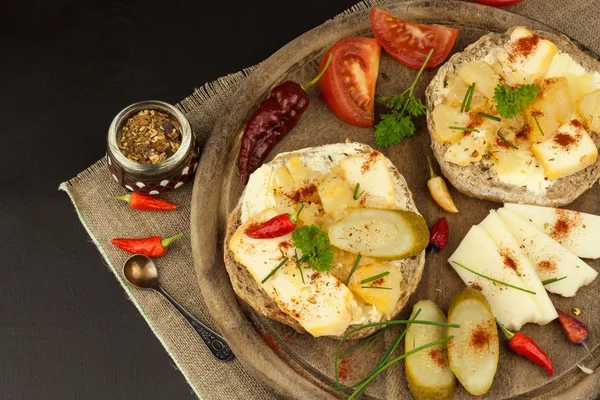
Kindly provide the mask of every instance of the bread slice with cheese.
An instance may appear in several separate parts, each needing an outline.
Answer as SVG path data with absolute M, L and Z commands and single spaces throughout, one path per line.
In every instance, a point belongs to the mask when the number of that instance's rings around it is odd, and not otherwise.
M 317 224 L 326 232 L 328 224 L 353 209 L 366 207 L 408 210 L 418 214 L 412 195 L 403 177 L 387 158 L 367 145 L 356 143 L 339 143 L 280 154 L 276 158 L 253 173 L 237 205 L 229 216 L 224 246 L 225 263 L 234 291 L 240 299 L 261 315 L 289 326 L 302 333 L 339 338 L 351 330 L 368 323 L 392 319 L 402 310 L 420 281 L 425 261 L 424 250 L 412 257 L 398 260 L 385 260 L 363 257 L 348 286 L 345 281 L 357 255 L 334 248 L 335 257 L 332 270 L 325 273 L 317 273 L 303 265 L 300 269 L 294 259 L 294 244 L 291 233 L 279 238 L 263 240 L 248 240 L 244 232 L 248 225 L 297 208 L 299 204 L 306 204 L 299 218 L 299 226 Z M 391 290 L 373 290 L 361 296 L 361 280 L 381 273 L 387 269 L 390 273 L 381 278 L 393 283 Z M 290 259 L 279 271 L 265 282 L 260 281 L 279 261 L 284 255 Z M 351 338 L 367 337 L 381 326 L 359 330 Z M 388 296 L 397 295 L 393 305 L 380 300 L 377 296 Z M 353 199 L 352 188 L 360 182 L 361 194 L 358 199 Z M 293 186 L 295 191 L 282 194 L 283 189 Z M 339 185 L 340 176 L 345 176 L 343 185 Z
M 565 36 L 539 31 L 532 32 L 523 27 L 515 27 L 504 33 L 491 33 L 484 36 L 461 52 L 453 55 L 439 70 L 426 89 L 427 123 L 431 138 L 431 147 L 444 175 L 458 191 L 473 197 L 498 202 L 509 202 L 553 206 L 561 206 L 570 203 L 590 188 L 600 177 L 600 161 L 597 156 L 600 143 L 596 114 L 600 115 L 600 76 L 600 63 L 581 50 Z M 513 119 L 503 119 L 499 122 L 483 117 L 478 112 L 500 116 L 495 108 L 494 89 L 501 82 L 513 87 L 534 83 L 541 91 L 532 104 Z M 470 112 L 460 112 L 460 105 L 471 82 L 476 82 Z M 478 130 L 465 131 L 449 128 L 452 126 L 465 127 Z

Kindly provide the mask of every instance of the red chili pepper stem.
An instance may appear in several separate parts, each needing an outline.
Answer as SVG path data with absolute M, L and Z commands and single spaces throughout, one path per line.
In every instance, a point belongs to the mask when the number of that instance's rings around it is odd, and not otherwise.
M 182 232 L 171 237 L 167 238 L 161 240 L 161 245 L 164 247 L 162 248 L 167 248 L 172 242 L 183 237 L 184 236 Z
M 437 176 L 434 171 L 431 160 L 429 156 L 427 156 L 427 158 L 429 169 L 429 173 L 430 175 L 429 179 L 433 179 L 433 178 L 437 177 Z
M 515 334 L 511 332 L 501 323 L 500 323 L 497 319 L 496 322 L 501 329 L 504 334 L 508 340 L 511 340 L 515 335 Z
M 297 221 L 301 212 L 305 206 L 305 204 L 301 204 L 301 205 L 297 211 L 293 214 L 290 214 L 289 218 L 292 223 L 295 224 L 296 224 Z
M 117 196 L 109 195 L 110 198 L 120 200 L 125 201 L 129 203 L 131 201 L 131 197 L 132 197 L 131 193 L 121 196 Z
M 333 53 L 330 53 L 327 61 L 323 69 L 319 72 L 317 76 L 310 81 L 306 83 L 300 85 L 302 89 L 306 92 L 309 88 L 318 82 L 327 69 L 332 59 Z

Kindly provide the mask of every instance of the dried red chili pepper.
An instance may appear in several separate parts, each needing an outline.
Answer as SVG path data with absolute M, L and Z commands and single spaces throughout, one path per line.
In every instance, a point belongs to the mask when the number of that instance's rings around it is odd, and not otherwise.
M 429 244 L 431 248 L 437 251 L 444 249 L 446 245 L 449 238 L 449 229 L 447 221 L 445 217 L 442 217 L 434 224 L 430 230 L 430 235 Z
M 579 345 L 583 347 L 590 355 L 593 359 L 593 356 L 589 349 L 587 345 L 587 340 L 589 336 L 589 329 L 580 321 L 574 317 L 563 312 L 557 309 L 558 317 L 559 322 L 568 340 L 573 344 Z
M 272 89 L 270 96 L 264 100 L 249 119 L 243 133 L 238 161 L 238 167 L 243 185 L 246 185 L 250 174 L 260 166 L 276 143 L 295 127 L 310 102 L 306 91 L 319 80 L 327 68 L 331 59 L 331 55 L 325 66 L 313 80 L 305 84 L 301 85 L 293 81 L 286 81 Z
M 498 321 L 496 321 L 505 335 L 509 339 L 508 346 L 517 354 L 523 356 L 534 363 L 544 368 L 550 377 L 552 376 L 554 371 L 554 367 L 552 362 L 546 353 L 538 347 L 536 343 L 532 339 L 525 335 L 518 332 L 514 333 L 510 332 L 506 327 Z
M 256 226 L 251 227 L 245 231 L 246 235 L 252 238 L 258 239 L 273 238 L 282 236 L 291 232 L 296 228 L 296 223 L 301 212 L 304 207 L 303 203 L 298 210 L 293 214 L 284 213 L 276 216 Z
M 142 210 L 172 210 L 177 208 L 178 206 L 166 200 L 149 195 L 142 194 L 135 192 L 121 196 L 109 196 L 111 198 L 128 202 L 131 207 L 135 209 Z
M 184 236 L 181 233 L 164 239 L 159 236 L 153 236 L 145 238 L 116 238 L 110 241 L 112 244 L 132 254 L 143 254 L 150 257 L 159 257 L 165 255 L 168 250 L 168 246 L 174 241 Z

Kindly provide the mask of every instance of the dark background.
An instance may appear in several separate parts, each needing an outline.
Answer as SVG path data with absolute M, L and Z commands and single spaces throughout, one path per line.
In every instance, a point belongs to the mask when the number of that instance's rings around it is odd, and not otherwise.
M 249 1 L 188 1 L 99 1 L 91 2 L 59 0 L 1 0 L 0 5 L 0 160 L 0 260 L 0 399 L 193 399 L 193 393 L 167 354 L 107 268 L 82 227 L 66 194 L 58 191 L 59 183 L 71 178 L 104 155 L 106 130 L 113 116 L 126 105 L 144 99 L 158 99 L 175 104 L 204 83 L 263 60 L 292 39 L 351 6 L 358 0 Z

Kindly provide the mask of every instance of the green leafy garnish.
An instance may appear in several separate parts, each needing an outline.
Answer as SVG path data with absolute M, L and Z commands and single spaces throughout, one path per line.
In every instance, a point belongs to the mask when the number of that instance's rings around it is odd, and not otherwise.
M 461 104 L 460 112 L 469 112 L 476 84 L 474 81 L 468 88 Z
M 365 191 L 360 192 L 360 183 L 357 183 L 354 190 L 353 195 L 353 199 L 356 200 L 363 195 Z
M 270 272 L 261 282 L 262 283 L 264 283 L 274 274 L 284 265 L 287 263 L 288 259 L 287 257 L 284 257 L 280 263 L 272 270 Z
M 485 118 L 499 122 L 501 122 L 501 118 L 485 113 L 481 112 L 478 112 L 478 115 L 484 118 Z
M 403 92 L 397 95 L 381 98 L 377 100 L 392 110 L 391 113 L 381 115 L 380 121 L 375 127 L 375 141 L 377 146 L 385 148 L 399 143 L 404 139 L 414 135 L 416 129 L 411 117 L 417 117 L 425 114 L 426 108 L 422 101 L 414 96 L 414 90 L 419 79 L 433 52 L 433 48 L 428 55 L 411 86 Z
M 513 89 L 502 83 L 499 83 L 494 90 L 494 100 L 499 114 L 504 118 L 510 119 L 516 116 L 521 110 L 526 108 L 536 97 L 540 90 L 533 84 L 519 86 Z
M 352 267 L 345 283 L 346 286 L 348 286 L 350 281 L 351 277 L 355 271 L 359 264 L 362 257 L 360 254 L 358 254 Z
M 475 128 L 464 127 L 456 126 L 450 126 L 447 128 L 454 130 L 459 130 L 475 132 L 479 132 L 479 130 Z
M 388 271 L 384 271 L 386 272 L 383 272 L 374 276 L 364 279 L 360 281 L 361 284 L 365 284 L 376 280 L 385 276 L 389 275 L 391 273 Z
M 306 261 L 308 267 L 318 272 L 325 272 L 331 270 L 334 256 L 333 250 L 328 237 L 317 225 L 306 225 L 300 228 L 296 228 L 293 232 L 292 237 L 295 247 L 302 252 L 302 256 L 301 260 Z
M 361 288 L 373 289 L 377 289 L 392 290 L 392 288 L 390 287 L 373 286 L 361 286 Z
M 567 276 L 562 276 L 564 277 L 556 277 L 545 280 L 542 281 L 542 285 L 546 285 L 557 282 L 563 280 L 567 278 Z
M 497 134 L 501 141 L 508 146 L 514 149 L 519 149 L 518 147 L 509 141 L 498 131 Z
M 298 256 L 297 249 L 294 249 L 294 256 L 296 263 L 298 269 L 302 279 L 303 284 L 305 284 L 305 282 L 303 272 L 301 266 L 301 264 L 304 260 Z
M 500 281 L 488 276 L 475 271 L 458 262 L 454 261 L 452 261 L 453 263 L 470 272 L 476 275 L 496 283 L 515 289 L 534 295 L 536 294 L 536 292 L 523 288 L 501 281 Z
M 543 137 L 544 135 L 544 133 L 541 127 L 537 118 L 537 116 L 535 112 L 534 113 L 533 111 L 532 116 L 535 122 L 538 129 L 542 135 Z

